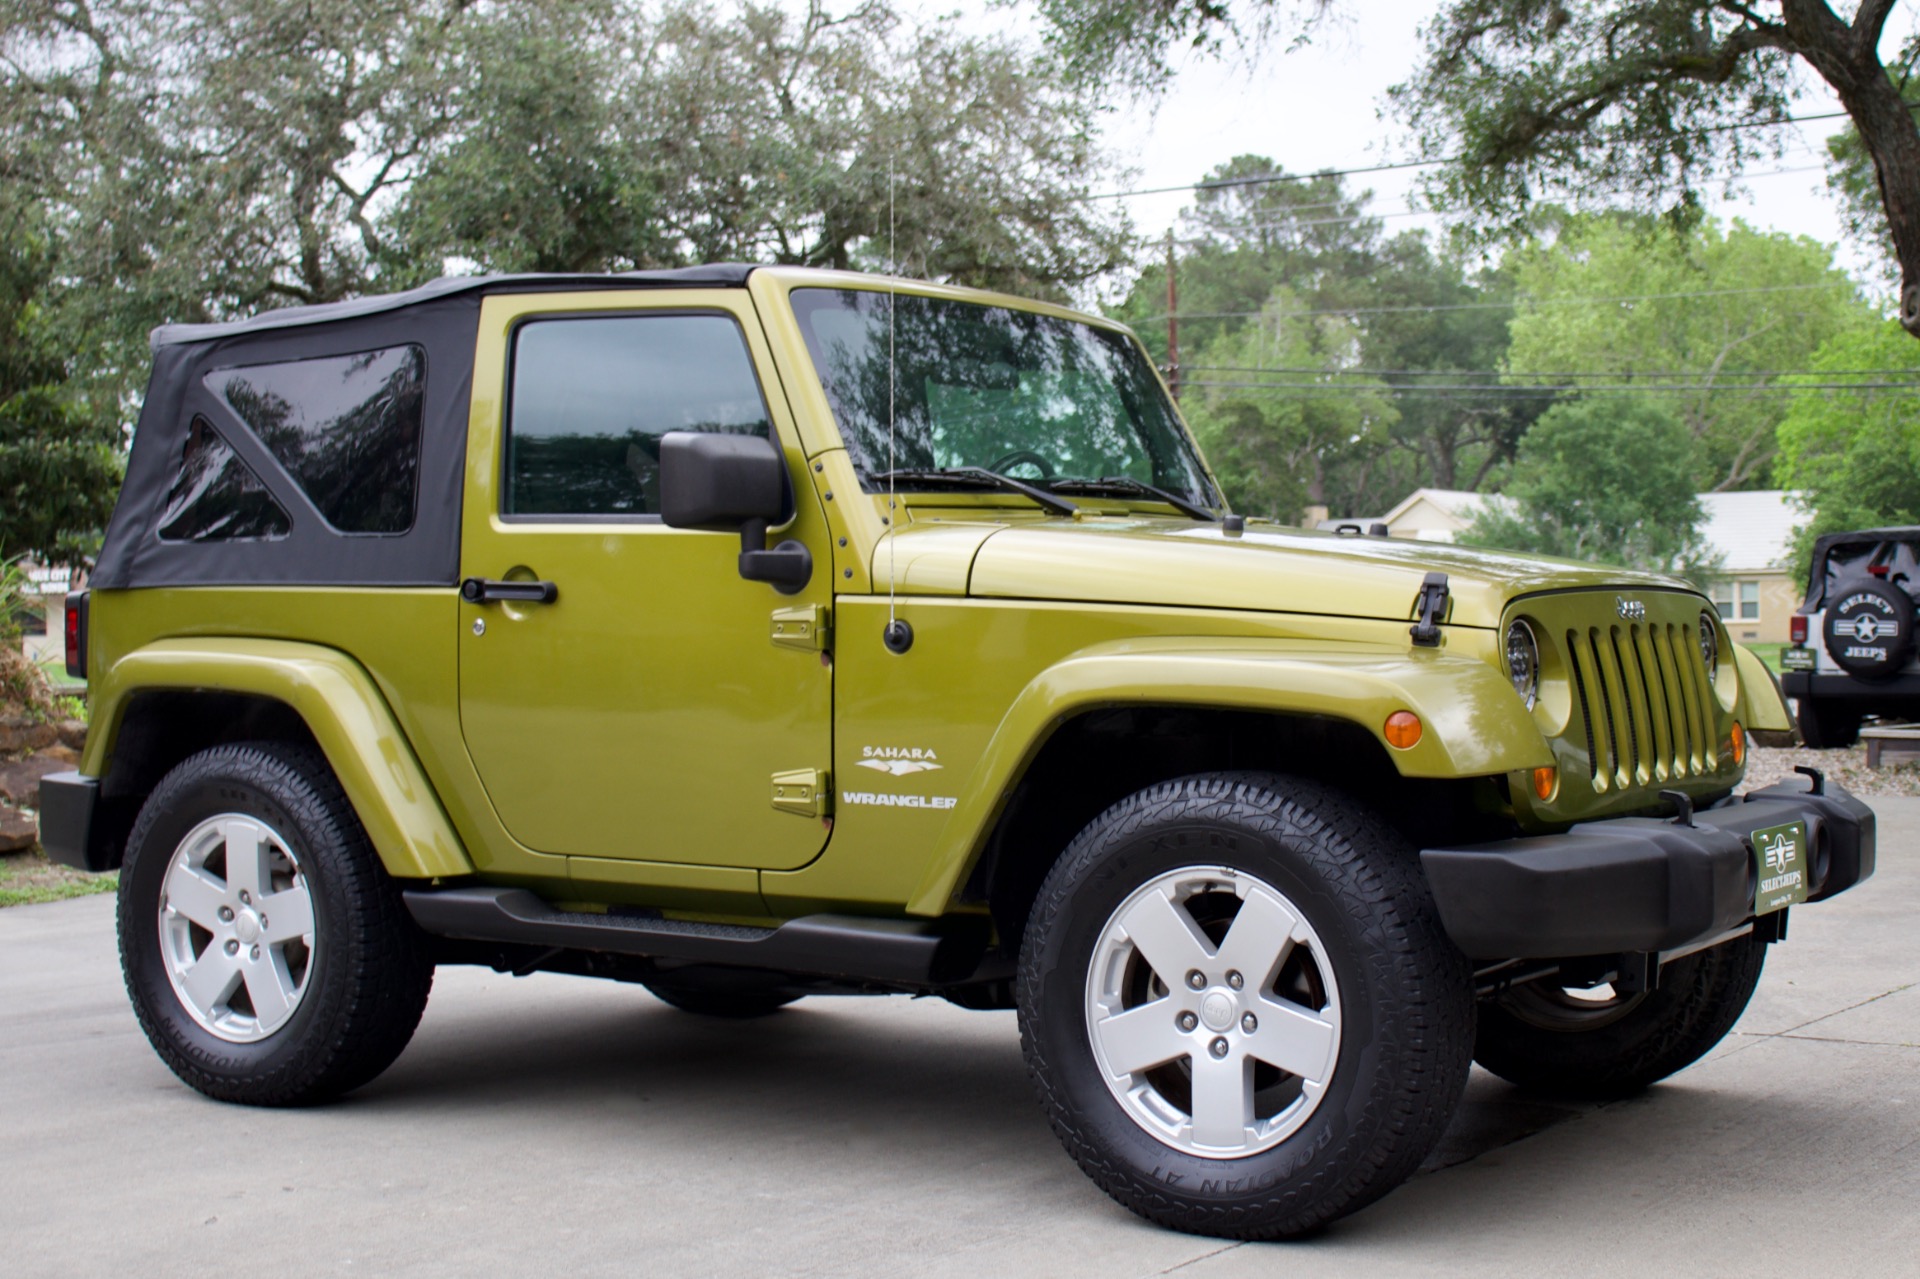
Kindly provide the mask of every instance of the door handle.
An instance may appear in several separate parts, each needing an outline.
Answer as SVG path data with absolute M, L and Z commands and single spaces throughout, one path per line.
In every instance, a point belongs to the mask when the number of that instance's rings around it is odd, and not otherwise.
M 460 596 L 468 602 L 481 605 L 503 601 L 548 604 L 557 600 L 557 585 L 550 581 L 515 581 L 495 580 L 469 577 L 460 584 Z

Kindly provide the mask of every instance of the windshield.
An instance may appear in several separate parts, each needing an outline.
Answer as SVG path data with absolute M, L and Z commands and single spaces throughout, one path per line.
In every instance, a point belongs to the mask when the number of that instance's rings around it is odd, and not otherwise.
M 1196 453 L 1139 348 L 1121 335 L 1089 325 L 1007 308 L 861 290 L 809 288 L 792 291 L 792 304 L 852 460 L 869 492 L 886 490 L 885 472 L 981 467 L 1045 486 L 1058 481 L 1126 477 L 1168 490 L 1206 506 L 1219 504 Z M 896 436 L 890 457 L 888 431 L 890 400 Z M 889 303 L 894 377 L 889 382 Z

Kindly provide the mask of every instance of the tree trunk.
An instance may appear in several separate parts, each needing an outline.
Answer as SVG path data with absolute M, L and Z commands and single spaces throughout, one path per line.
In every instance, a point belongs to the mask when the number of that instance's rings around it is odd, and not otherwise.
M 1867 31 L 1847 28 L 1820 0 L 1784 0 L 1784 24 L 1799 53 L 1834 88 L 1874 162 L 1883 206 L 1902 274 L 1900 321 L 1909 333 L 1920 338 L 1920 130 L 1912 110 L 1886 72 L 1877 52 L 1880 22 Z

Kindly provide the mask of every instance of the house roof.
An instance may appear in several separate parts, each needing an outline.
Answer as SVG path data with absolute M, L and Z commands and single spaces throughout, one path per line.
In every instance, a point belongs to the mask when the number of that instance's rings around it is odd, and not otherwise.
M 1709 546 L 1724 557 L 1724 569 L 1729 572 L 1752 572 L 1784 569 L 1789 555 L 1791 534 L 1804 517 L 1794 501 L 1796 494 L 1782 489 L 1757 491 L 1701 494 L 1700 500 L 1706 516 L 1701 529 Z

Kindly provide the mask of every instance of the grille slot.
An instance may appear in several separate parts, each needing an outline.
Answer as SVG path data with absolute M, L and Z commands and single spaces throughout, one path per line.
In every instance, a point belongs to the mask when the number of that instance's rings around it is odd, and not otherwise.
M 1654 623 L 1567 631 L 1566 641 L 1572 664 L 1577 708 L 1588 749 L 1589 777 L 1597 793 L 1662 783 L 1710 772 L 1718 766 L 1708 710 L 1711 696 L 1705 665 L 1691 629 L 1676 624 Z

